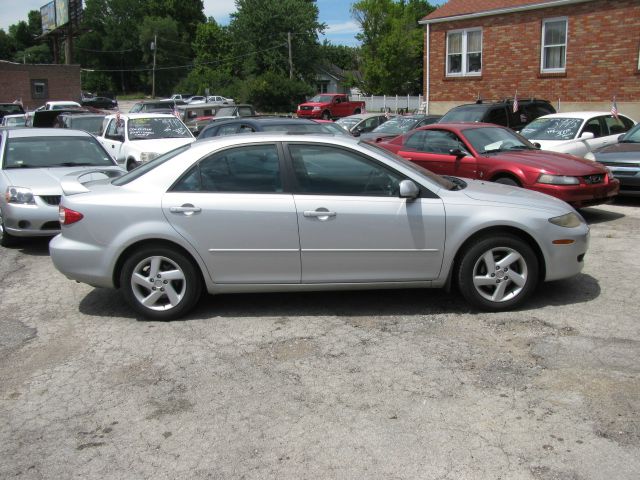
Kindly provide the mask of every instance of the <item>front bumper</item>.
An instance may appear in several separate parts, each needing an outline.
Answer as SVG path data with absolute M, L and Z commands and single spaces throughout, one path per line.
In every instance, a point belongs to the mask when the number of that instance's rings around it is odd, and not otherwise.
M 581 272 L 584 266 L 584 258 L 589 245 L 590 235 L 589 227 L 585 224 L 575 228 L 565 228 L 559 229 L 557 234 L 551 238 L 548 244 L 544 246 L 546 261 L 546 270 L 545 281 L 552 281 L 571 277 Z M 558 240 L 561 239 L 569 239 L 574 241 L 570 244 L 552 244 L 553 240 Z
M 613 167 L 609 167 L 613 174 L 620 182 L 620 188 L 619 195 L 632 196 L 640 196 L 640 170 L 636 167 Z
M 33 237 L 54 236 L 60 232 L 59 213 L 58 204 L 52 205 L 48 204 L 39 197 L 36 197 L 36 205 L 31 205 L 7 203 L 2 206 L 2 214 L 4 225 L 6 232 L 13 236 L 20 237 Z
M 297 110 L 296 114 L 298 118 L 314 118 L 319 119 L 323 116 L 322 115 L 323 110 Z
M 599 184 L 560 185 L 551 185 L 535 183 L 530 189 L 556 197 L 568 203 L 577 208 L 579 208 L 596 205 L 608 202 L 618 194 L 620 189 L 620 182 L 616 179 Z

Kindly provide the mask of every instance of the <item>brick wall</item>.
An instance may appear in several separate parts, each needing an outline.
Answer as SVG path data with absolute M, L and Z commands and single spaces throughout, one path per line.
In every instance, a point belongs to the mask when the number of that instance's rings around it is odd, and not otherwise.
M 454 22 L 430 24 L 430 101 L 445 104 L 470 103 L 479 96 L 488 100 L 512 97 L 517 89 L 519 98 L 531 97 L 544 98 L 555 104 L 559 98 L 562 104 L 592 104 L 609 105 L 614 94 L 619 104 L 640 104 L 640 73 L 637 68 L 640 45 L 640 0 L 599 0 L 591 2 Z M 482 27 L 483 32 L 482 77 L 447 78 L 445 74 L 446 40 L 447 30 Z M 542 20 L 547 18 L 568 16 L 568 37 L 566 59 L 566 74 L 540 74 Z M 425 67 L 425 94 L 427 81 Z
M 34 109 L 50 100 L 71 100 L 79 102 L 81 94 L 80 75 L 80 65 L 39 65 L 21 64 L 6 62 L 0 62 L 0 102 L 12 102 L 18 98 L 22 98 L 25 109 Z M 32 98 L 31 80 L 47 80 L 48 93 L 47 98 L 40 99 Z

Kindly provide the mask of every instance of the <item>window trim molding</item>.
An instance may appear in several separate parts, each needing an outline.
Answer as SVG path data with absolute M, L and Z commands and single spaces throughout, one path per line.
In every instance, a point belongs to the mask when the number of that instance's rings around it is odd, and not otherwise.
M 567 65 L 568 38 L 569 36 L 569 16 L 562 16 L 558 17 L 542 18 L 541 33 L 540 56 L 540 74 L 559 74 L 566 73 Z M 557 22 L 560 21 L 565 21 L 564 57 L 563 61 L 564 67 L 560 68 L 544 68 L 544 57 L 546 45 L 545 44 L 545 40 L 546 24 L 552 22 Z M 561 45 L 551 45 L 556 47 Z
M 446 31 L 445 36 L 445 78 L 482 77 L 483 55 L 483 39 L 484 35 L 483 31 L 483 27 L 470 27 L 472 28 L 456 29 Z M 470 32 L 478 32 L 479 30 L 481 36 L 480 43 L 481 67 L 479 72 L 468 72 L 467 56 L 468 54 L 467 47 L 467 34 Z M 449 72 L 449 38 L 451 34 L 455 34 L 458 33 L 462 33 L 462 51 L 460 54 L 462 58 L 461 67 L 462 71 L 459 73 L 453 73 Z

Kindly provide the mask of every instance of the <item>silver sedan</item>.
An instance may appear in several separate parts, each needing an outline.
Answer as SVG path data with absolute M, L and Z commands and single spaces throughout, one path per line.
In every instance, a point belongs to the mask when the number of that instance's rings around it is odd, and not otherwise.
M 376 146 L 345 137 L 299 136 L 276 133 L 220 137 L 180 147 L 117 179 L 84 185 L 72 175 L 62 180 L 64 195 L 59 209 L 63 232 L 50 242 L 51 257 L 56 267 L 69 278 L 100 287 L 120 288 L 133 308 L 145 317 L 167 320 L 183 316 L 196 305 L 203 289 L 212 294 L 249 292 L 457 286 L 462 295 L 477 308 L 496 311 L 515 308 L 527 299 L 539 281 L 567 278 L 581 271 L 590 231 L 581 216 L 568 204 L 543 194 L 505 185 L 437 176 Z

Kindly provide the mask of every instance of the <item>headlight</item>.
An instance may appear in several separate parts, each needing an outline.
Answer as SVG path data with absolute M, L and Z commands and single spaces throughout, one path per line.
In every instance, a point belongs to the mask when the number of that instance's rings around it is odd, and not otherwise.
M 7 203 L 23 204 L 27 204 L 34 205 L 35 203 L 33 192 L 28 188 L 12 186 L 8 186 L 5 193 L 5 198 Z
M 581 216 L 573 212 L 571 212 L 564 215 L 556 217 L 550 218 L 547 220 L 551 223 L 563 227 L 570 228 L 574 228 L 579 226 L 584 223 L 585 223 Z
M 140 156 L 140 159 L 142 163 L 147 162 L 159 156 L 159 154 L 154 152 L 142 152 Z
M 546 184 L 559 185 L 575 185 L 579 184 L 579 180 L 577 177 L 545 174 L 541 174 L 538 179 L 538 183 Z
M 594 156 L 593 152 L 589 152 L 583 157 L 588 160 L 595 161 L 596 159 L 595 154 Z
M 314 106 L 313 109 L 314 111 L 318 111 L 322 109 L 321 108 L 320 106 Z

